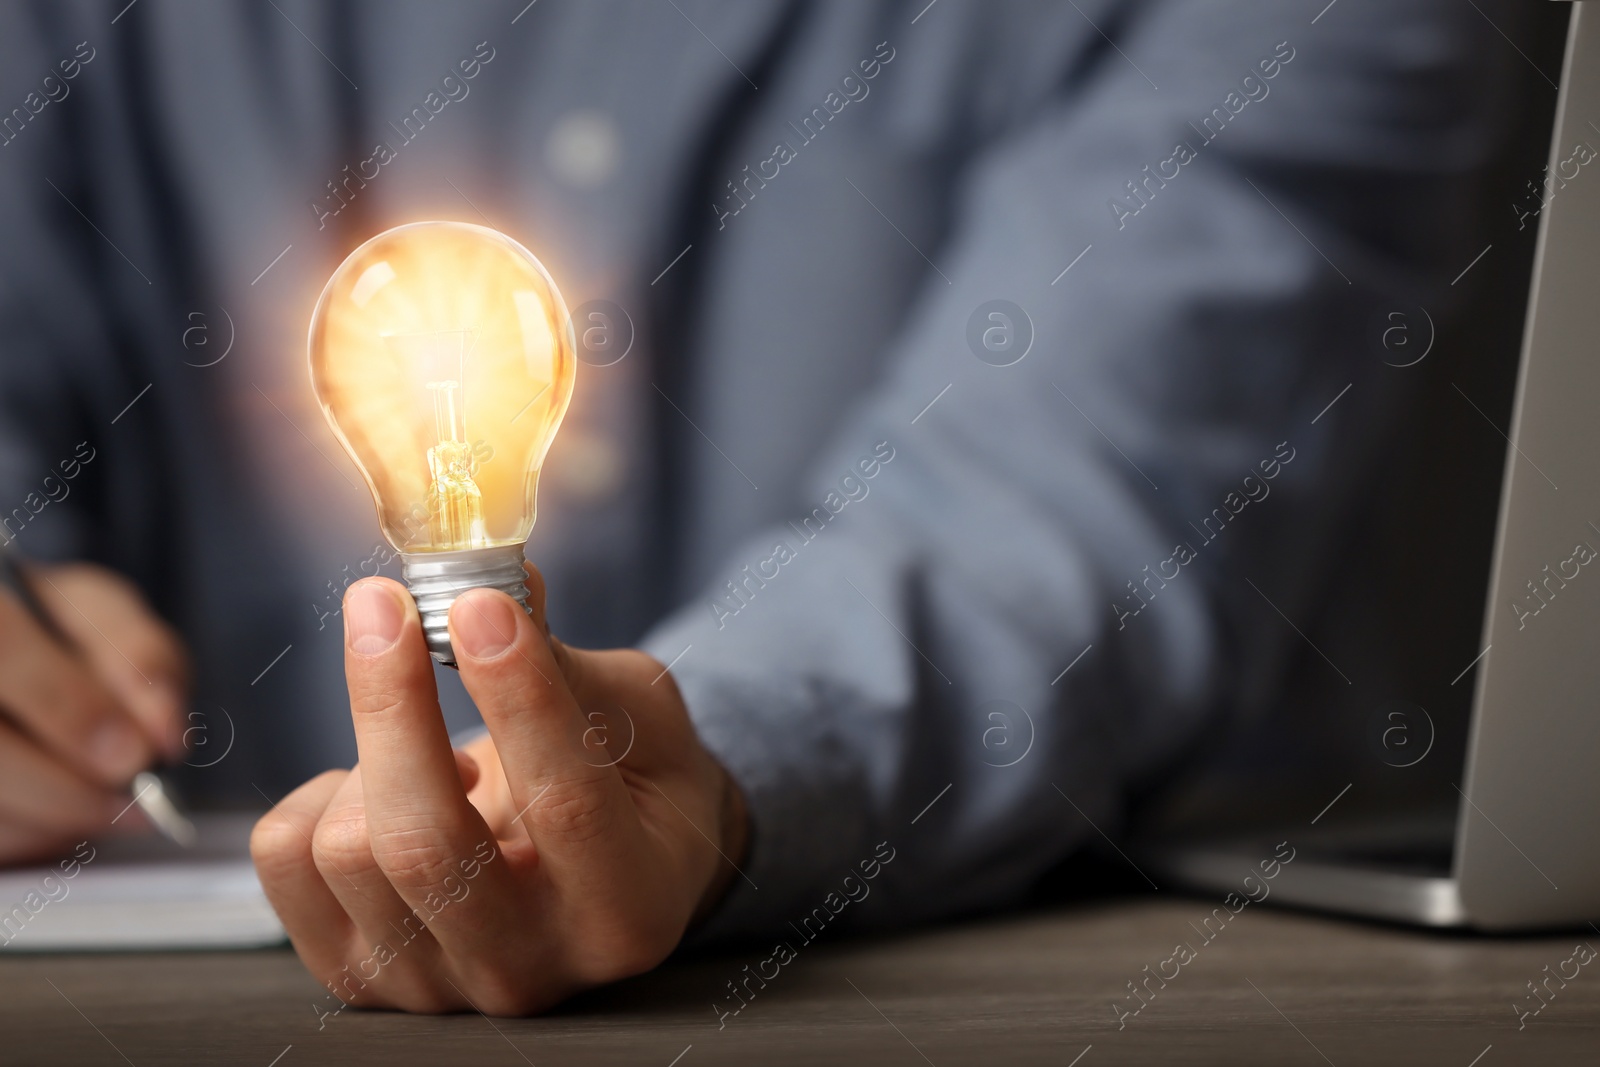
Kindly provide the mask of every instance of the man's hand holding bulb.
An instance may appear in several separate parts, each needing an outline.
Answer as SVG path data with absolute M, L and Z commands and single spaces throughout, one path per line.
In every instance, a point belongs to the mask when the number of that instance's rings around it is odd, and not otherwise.
M 345 594 L 346 671 L 360 762 L 354 770 L 323 773 L 287 797 L 257 825 L 251 846 L 264 887 L 305 964 L 342 1002 L 428 1012 L 477 1009 L 490 1014 L 520 1014 L 545 1008 L 580 990 L 641 972 L 664 960 L 694 921 L 710 912 L 734 876 L 748 832 L 738 787 L 699 741 L 667 669 L 643 652 L 570 650 L 548 634 L 542 578 L 522 558 L 534 522 L 538 473 L 572 394 L 576 363 L 572 329 L 555 283 L 532 253 L 503 234 L 476 225 L 427 221 L 386 230 L 352 252 L 330 278 L 313 315 L 308 346 L 312 382 L 331 426 L 368 479 L 386 537 L 400 550 L 410 590 L 383 577 L 359 581 Z M 453 751 L 437 700 L 433 659 L 455 664 L 489 731 L 485 738 Z
M 438 704 L 433 671 L 416 607 L 402 585 L 379 577 L 355 583 L 345 596 L 346 670 L 360 761 L 355 770 L 325 772 L 288 796 L 257 824 L 251 847 L 265 888 L 307 968 L 345 1003 L 428 1012 L 477 1009 L 489 1014 L 521 1014 L 546 1008 L 579 991 L 644 971 L 663 961 L 693 924 L 712 910 L 738 872 L 748 832 L 743 797 L 729 776 L 700 743 L 671 677 L 655 659 L 635 650 L 587 651 L 565 647 L 547 631 L 542 580 L 529 566 L 529 615 L 503 593 L 481 588 L 461 594 L 449 612 L 449 629 L 463 681 L 483 716 L 489 735 L 453 751 Z

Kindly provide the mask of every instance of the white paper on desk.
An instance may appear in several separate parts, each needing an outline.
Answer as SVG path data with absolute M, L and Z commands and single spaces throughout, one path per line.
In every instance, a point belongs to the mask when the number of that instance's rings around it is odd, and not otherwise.
M 254 948 L 282 943 L 285 934 L 262 891 L 248 853 L 248 838 L 254 815 L 196 815 L 197 844 L 187 850 L 155 836 L 95 842 L 78 856 L 93 856 L 68 878 L 61 863 L 0 872 L 0 952 L 177 950 Z

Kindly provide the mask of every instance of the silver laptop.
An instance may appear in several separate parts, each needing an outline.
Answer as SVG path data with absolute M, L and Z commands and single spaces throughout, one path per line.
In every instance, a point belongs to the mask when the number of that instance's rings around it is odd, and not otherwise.
M 1324 812 L 1230 843 L 1154 846 L 1135 853 L 1146 870 L 1162 879 L 1220 895 L 1237 891 L 1265 860 L 1275 872 L 1267 901 L 1408 923 L 1499 931 L 1585 924 L 1600 919 L 1600 275 L 1600 164 L 1584 167 L 1542 208 L 1509 432 L 1479 651 L 1454 691 L 1474 685 L 1469 718 L 1461 716 L 1461 743 L 1446 782 L 1451 809 L 1435 820 L 1421 808 L 1379 810 L 1377 820 L 1345 824 Z M 1573 145 L 1600 141 L 1600 7 L 1577 2 L 1571 12 L 1551 143 L 1550 174 L 1571 174 Z M 1278 841 L 1286 841 L 1293 862 L 1273 864 Z M 1330 809 L 1360 807 L 1342 794 L 1331 798 Z

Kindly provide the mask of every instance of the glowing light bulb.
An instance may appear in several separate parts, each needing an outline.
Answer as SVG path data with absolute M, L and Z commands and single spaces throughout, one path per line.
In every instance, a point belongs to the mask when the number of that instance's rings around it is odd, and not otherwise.
M 525 605 L 523 550 L 535 521 L 538 474 L 570 400 L 577 363 L 569 316 L 556 285 L 535 257 L 510 237 L 482 226 L 450 222 L 422 222 L 397 227 L 372 238 L 350 254 L 328 280 L 312 318 L 308 343 L 311 380 L 325 415 L 372 489 L 383 534 L 401 555 L 406 580 L 419 606 L 430 650 L 440 662 L 454 663 L 446 625 L 449 606 L 460 593 L 475 587 L 499 588 Z

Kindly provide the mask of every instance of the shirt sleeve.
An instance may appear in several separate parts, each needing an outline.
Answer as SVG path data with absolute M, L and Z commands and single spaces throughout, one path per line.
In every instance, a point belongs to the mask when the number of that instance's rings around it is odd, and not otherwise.
M 1061 92 L 970 159 L 952 207 L 955 223 L 892 350 L 889 371 L 833 441 L 811 484 L 815 504 L 752 539 L 724 568 L 729 578 L 660 624 L 642 644 L 671 668 L 703 739 L 748 794 L 754 836 L 742 874 L 703 937 L 784 930 L 870 871 L 880 876 L 840 915 L 843 924 L 881 928 L 1012 901 L 1076 847 L 1119 834 L 1129 805 L 1221 719 L 1263 701 L 1298 636 L 1259 624 L 1261 587 L 1287 612 L 1314 605 L 1333 527 L 1359 503 L 1378 440 L 1403 417 L 1402 395 L 1367 341 L 1372 314 L 1398 296 L 1451 313 L 1450 275 L 1481 245 L 1474 177 L 1508 126 L 1495 91 L 1508 75 L 1494 29 L 1470 9 L 1342 5 L 1313 25 L 1302 11 L 1235 3 L 1144 5 L 1084 69 L 1063 72 Z

